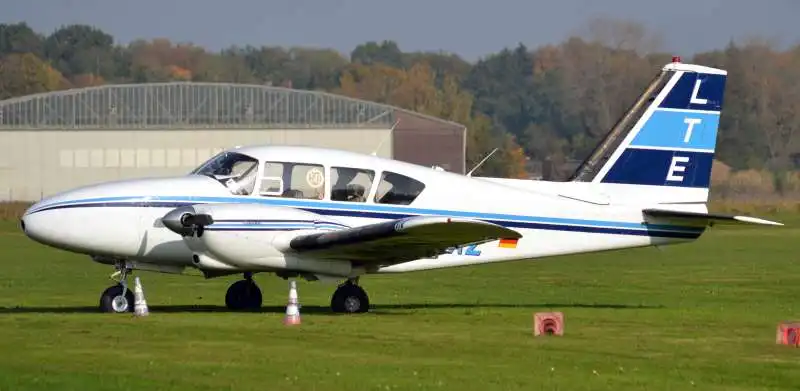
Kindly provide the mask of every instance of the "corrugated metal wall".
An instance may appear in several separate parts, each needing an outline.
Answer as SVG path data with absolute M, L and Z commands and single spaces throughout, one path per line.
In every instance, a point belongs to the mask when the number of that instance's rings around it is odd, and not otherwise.
M 465 174 L 466 132 L 463 126 L 456 124 L 445 123 L 441 121 L 405 112 L 395 112 L 398 122 L 393 135 L 394 151 L 394 158 L 400 160 L 427 166 L 437 165 L 448 171 Z
M 102 130 L 54 131 L 0 131 L 0 201 L 35 201 L 58 192 L 79 186 L 111 180 L 150 176 L 183 175 L 221 150 L 238 145 L 269 144 L 318 146 L 367 153 L 377 152 L 377 156 L 392 157 L 393 140 L 389 129 L 319 129 L 265 130 L 254 129 L 196 130 Z

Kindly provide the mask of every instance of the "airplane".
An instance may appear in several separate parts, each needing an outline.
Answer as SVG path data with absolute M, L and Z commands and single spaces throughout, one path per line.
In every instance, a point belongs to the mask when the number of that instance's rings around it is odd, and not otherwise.
M 271 273 L 292 283 L 297 279 L 338 283 L 330 302 L 333 313 L 367 313 L 370 299 L 360 283 L 361 276 L 382 273 L 400 273 L 503 262 L 541 259 L 553 256 L 685 243 L 698 239 L 708 227 L 719 223 L 784 224 L 747 216 L 712 214 L 708 210 L 710 178 L 727 75 L 725 70 L 680 62 L 679 58 L 663 66 L 645 90 L 568 180 L 556 181 L 477 177 L 365 154 L 305 146 L 259 145 L 228 148 L 183 176 L 125 180 L 89 185 L 57 194 L 33 204 L 21 218 L 21 229 L 33 240 L 58 249 L 88 255 L 93 261 L 115 267 L 112 277 L 119 281 L 101 294 L 99 310 L 116 314 L 133 311 L 133 295 L 126 282 L 134 270 L 182 274 L 190 267 L 199 270 L 206 279 L 240 274 L 244 277 L 230 285 L 225 297 L 226 306 L 233 310 L 258 310 L 262 304 L 262 292 L 252 277 L 258 273 Z

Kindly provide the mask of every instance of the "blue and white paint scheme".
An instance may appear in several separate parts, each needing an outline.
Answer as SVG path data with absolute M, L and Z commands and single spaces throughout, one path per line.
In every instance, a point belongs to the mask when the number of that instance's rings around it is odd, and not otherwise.
M 595 180 L 599 182 L 638 185 L 667 186 L 708 189 L 710 184 L 711 168 L 713 162 L 726 79 L 726 73 L 706 68 L 694 72 L 676 71 L 651 106 L 639 120 Z
M 717 222 L 781 224 L 748 217 L 709 214 L 706 206 L 727 73 L 723 70 L 676 62 L 665 66 L 634 107 L 604 141 L 573 180 L 560 182 L 471 177 L 388 159 L 342 151 L 296 146 L 249 146 L 226 150 L 185 176 L 174 178 L 150 178 L 99 184 L 62 193 L 36 203 L 23 215 L 21 227 L 31 239 L 59 249 L 90 255 L 95 261 L 115 266 L 122 279 L 101 295 L 101 309 L 108 312 L 130 311 L 134 305 L 125 279 L 133 269 L 177 273 L 190 266 L 203 272 L 207 278 L 242 273 L 246 278 L 232 285 L 225 299 L 229 308 L 250 309 L 261 306 L 261 295 L 251 278 L 254 273 L 273 273 L 281 277 L 345 281 L 334 293 L 331 305 L 336 312 L 363 312 L 369 308 L 368 297 L 357 283 L 360 276 L 376 273 L 395 273 L 520 260 L 532 260 L 559 255 L 688 242 L 699 238 L 709 224 Z

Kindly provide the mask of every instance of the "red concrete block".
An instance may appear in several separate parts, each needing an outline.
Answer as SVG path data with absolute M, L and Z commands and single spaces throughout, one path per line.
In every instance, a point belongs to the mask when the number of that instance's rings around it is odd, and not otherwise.
M 534 314 L 534 336 L 545 335 L 553 335 L 562 336 L 564 331 L 564 320 L 563 313 L 559 312 L 543 312 Z
M 777 329 L 776 338 L 776 344 L 790 345 L 794 345 L 796 347 L 800 346 L 800 322 L 783 322 L 778 325 Z

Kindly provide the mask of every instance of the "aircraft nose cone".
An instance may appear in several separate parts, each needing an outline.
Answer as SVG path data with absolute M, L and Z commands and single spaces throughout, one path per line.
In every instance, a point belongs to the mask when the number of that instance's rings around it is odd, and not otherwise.
M 72 249 L 69 242 L 77 233 L 72 219 L 60 215 L 59 211 L 50 209 L 54 203 L 53 199 L 44 199 L 34 204 L 25 212 L 20 220 L 20 227 L 25 235 L 29 238 L 39 243 L 62 249 Z
M 42 202 L 41 201 L 31 206 L 25 211 L 20 219 L 20 228 L 26 236 L 36 240 L 40 240 L 36 237 L 36 231 L 38 231 L 36 226 L 36 222 L 33 222 L 30 220 L 36 219 L 31 217 L 31 212 L 35 210 L 41 206 Z M 31 224 L 33 223 L 33 227 Z
M 30 214 L 26 213 L 20 220 L 20 228 L 26 236 L 34 240 L 42 243 L 49 244 L 52 240 L 53 233 L 51 227 L 48 227 L 40 216 Z

